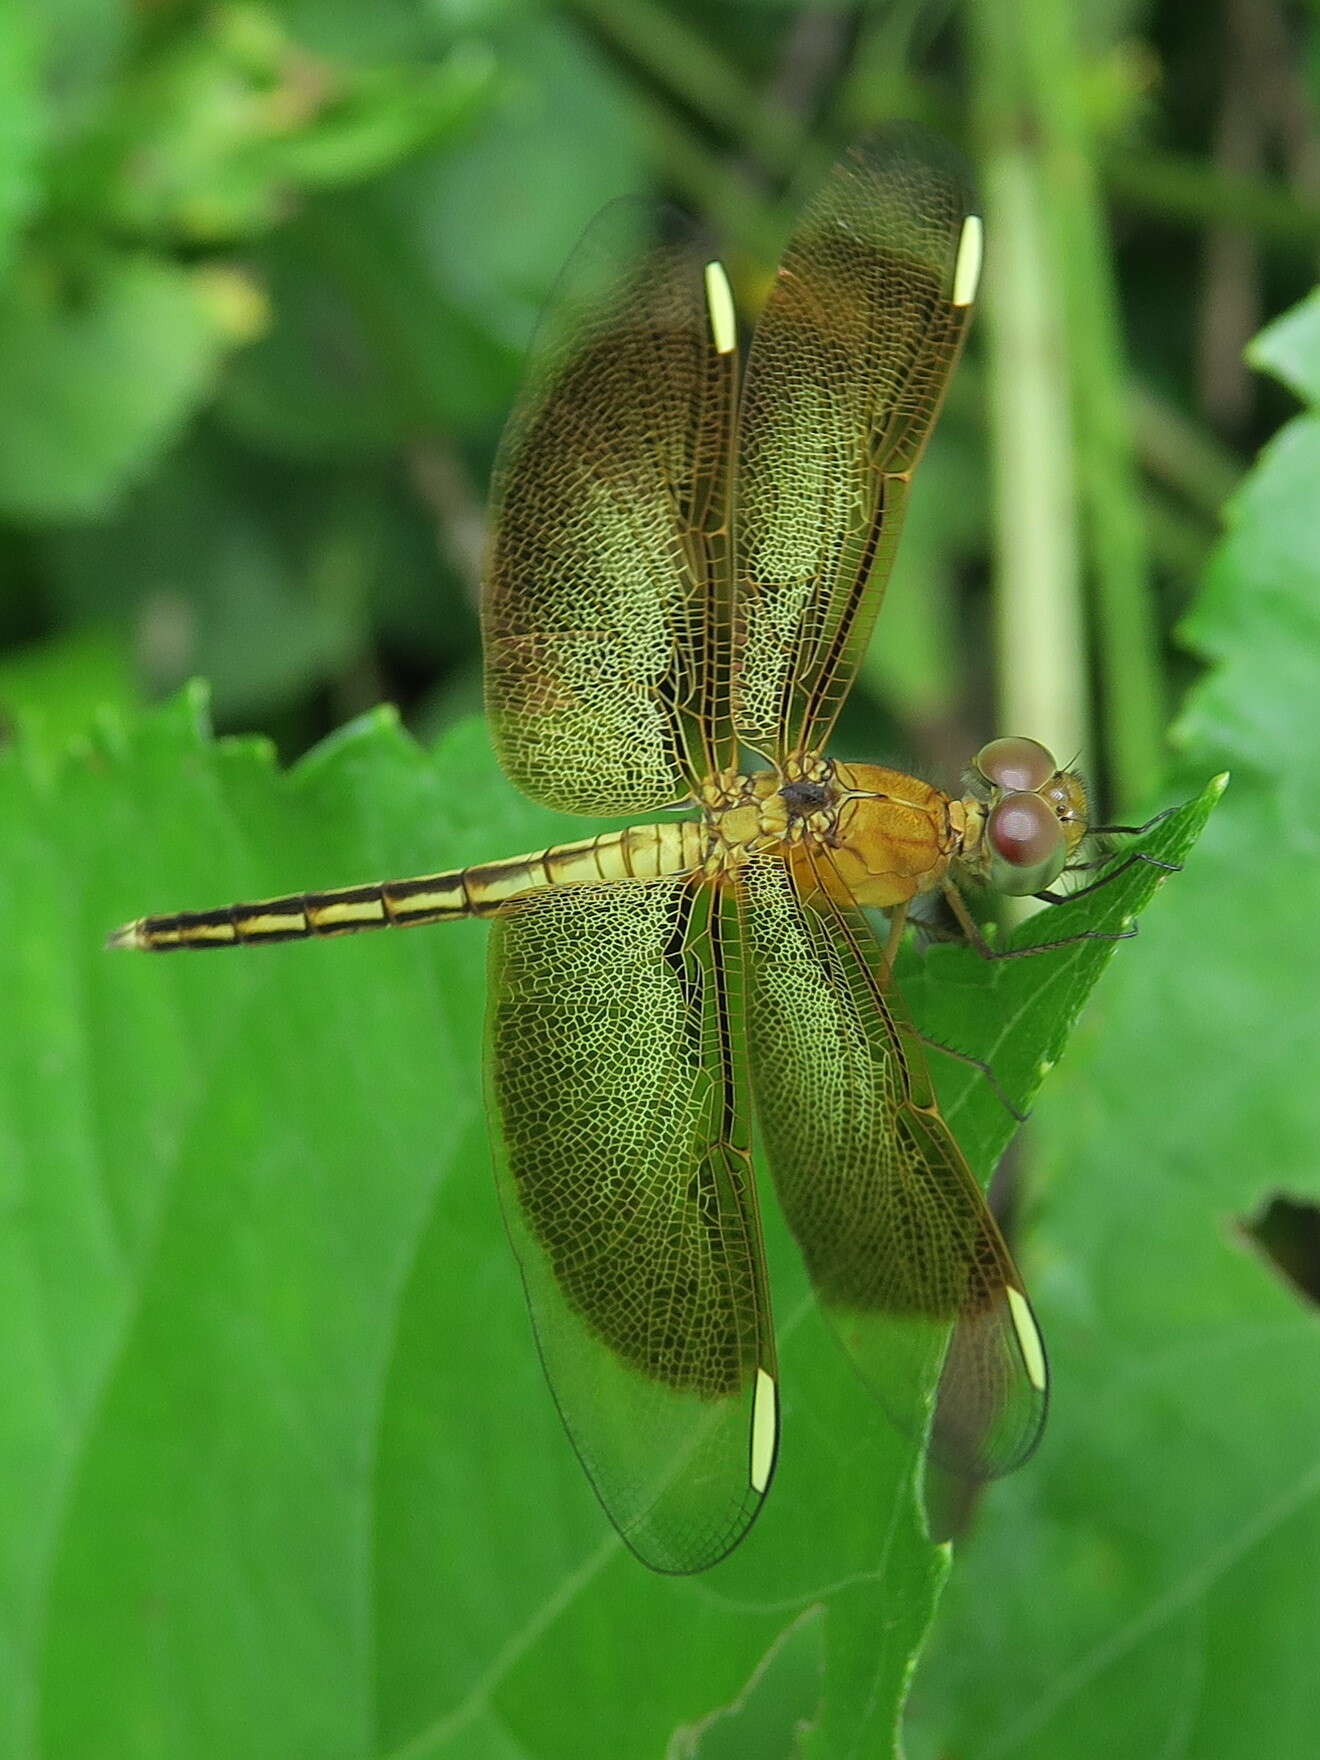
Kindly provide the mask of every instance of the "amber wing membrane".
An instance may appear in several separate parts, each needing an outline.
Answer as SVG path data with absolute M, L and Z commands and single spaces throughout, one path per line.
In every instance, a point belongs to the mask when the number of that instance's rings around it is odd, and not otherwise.
M 493 530 L 483 598 L 487 707 L 499 755 L 510 778 L 531 797 L 562 810 L 609 815 L 659 808 L 689 796 L 696 778 L 731 760 L 734 748 L 727 718 L 729 635 L 728 487 L 738 367 L 726 282 L 719 336 L 711 318 L 705 262 L 678 219 L 627 200 L 606 209 L 589 228 L 568 266 L 535 341 L 523 390 L 502 442 L 493 485 Z
M 882 954 L 860 912 L 836 902 L 842 890 L 832 876 L 804 901 L 785 863 L 758 856 L 741 873 L 748 968 L 749 1035 L 757 1113 L 780 1198 L 821 1300 L 863 1376 L 909 1434 L 929 1432 L 931 1454 L 941 1465 L 970 1478 L 992 1477 L 1019 1465 L 1038 1440 L 1047 1405 L 1044 1355 L 1018 1273 L 967 1164 L 938 1112 L 919 1048 L 885 977 Z
M 824 744 L 864 653 L 890 570 L 914 469 L 933 426 L 969 320 L 981 244 L 969 183 L 959 161 L 938 142 L 906 129 L 880 135 L 851 149 L 834 167 L 791 236 L 751 348 L 741 411 L 734 525 L 736 621 L 732 708 L 741 738 L 770 758 Z
M 564 888 L 526 897 L 493 924 L 488 1045 L 499 1184 L 546 1373 L 567 1429 L 601 1501 L 626 1542 L 644 1562 L 661 1571 L 690 1573 L 718 1561 L 750 1526 L 769 1484 L 776 1443 L 774 1342 L 749 1150 L 742 1036 L 742 959 L 738 913 L 716 888 L 678 878 Z

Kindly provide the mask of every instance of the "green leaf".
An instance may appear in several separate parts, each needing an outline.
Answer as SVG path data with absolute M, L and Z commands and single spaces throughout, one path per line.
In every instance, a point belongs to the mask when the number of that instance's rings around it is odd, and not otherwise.
M 208 392 L 222 342 L 204 296 L 185 270 L 145 257 L 108 258 L 79 285 L 65 285 L 34 262 L 0 294 L 0 514 L 23 521 L 89 517 L 105 511 L 129 483 L 146 471 Z
M 642 192 L 647 184 L 641 129 L 626 86 L 583 31 L 548 8 L 514 6 L 492 37 L 502 73 L 500 96 L 458 154 L 421 161 L 396 175 L 386 192 L 398 227 L 411 230 L 440 288 L 488 334 L 506 347 L 523 348 L 570 247 L 595 212 L 614 197 Z
M 39 187 L 37 159 L 46 128 L 39 83 L 38 35 L 35 11 L 21 2 L 0 11 L 0 278 L 8 273 L 16 234 L 36 204 Z
M 1135 920 L 1185 860 L 1219 800 L 1227 778 L 1221 774 L 1195 798 L 1112 850 L 1103 884 L 1086 898 L 1037 913 L 1001 945 L 1020 956 L 1026 949 L 1045 947 L 1050 951 L 988 962 L 967 945 L 935 945 L 918 957 L 912 947 L 905 949 L 898 968 L 902 991 L 931 1046 L 929 1056 L 944 1111 L 975 1171 L 986 1182 L 1017 1128 L 1006 1101 L 1021 1111 L 1030 1106 L 1059 1058 L 1096 982 L 1135 927 Z M 955 1054 L 990 1065 L 999 1094 L 982 1073 Z
M 1184 1760 L 1303 1760 L 1315 1751 L 1311 1674 L 1297 1659 L 1315 1625 L 1315 1558 L 1320 1550 L 1320 1335 L 1313 1308 L 1242 1231 L 1276 1192 L 1319 1202 L 1320 929 L 1314 908 L 1312 804 L 1320 777 L 1320 553 L 1314 491 L 1320 476 L 1320 417 L 1308 412 L 1283 429 L 1233 503 L 1230 526 L 1184 636 L 1212 665 L 1178 727 L 1184 776 L 1231 764 L 1235 780 L 1193 865 L 1117 966 L 1032 1122 L 1040 1176 L 1026 1266 L 1052 1350 L 1057 1398 L 1038 1461 L 989 1499 L 948 1596 L 936 1654 L 918 1678 L 908 1740 L 919 1756 L 955 1752 L 969 1760 L 1176 1753 Z M 1296 386 L 1320 387 L 1320 312 L 1311 301 L 1257 345 Z
M 481 109 L 495 70 L 489 51 L 477 43 L 455 44 L 420 64 L 322 60 L 291 39 L 274 12 L 255 6 L 216 7 L 191 29 L 142 37 L 137 55 L 90 128 L 66 142 L 52 176 L 53 199 L 60 209 L 129 236 L 211 242 L 247 237 L 281 223 L 297 191 L 363 182 L 457 132 Z
M 566 21 L 515 7 L 491 35 L 498 71 L 491 100 L 458 151 L 432 151 L 363 189 L 308 201 L 296 218 L 262 245 L 260 262 L 271 289 L 275 314 L 270 332 L 236 361 L 221 396 L 224 416 L 236 431 L 260 447 L 303 461 L 380 455 L 436 431 L 489 441 L 515 387 L 520 352 L 571 243 L 603 202 L 645 183 L 634 124 L 616 77 Z
M 386 507 L 356 484 L 344 483 L 327 501 L 325 480 L 272 482 L 268 472 L 234 456 L 210 436 L 196 434 L 174 450 L 142 487 L 124 500 L 112 518 L 53 533 L 45 546 L 54 599 L 66 617 L 78 622 L 115 615 L 132 630 L 139 673 L 154 694 L 173 690 L 198 669 L 213 676 L 217 713 L 234 721 L 259 714 L 274 699 L 297 697 L 347 669 L 362 646 L 363 607 L 382 559 Z
M 0 1458 L 11 1464 L 0 1511 L 0 1750 L 183 1760 L 187 1755 L 594 1756 L 660 1752 L 684 1730 L 715 1746 L 721 1706 L 797 1726 L 803 1756 L 889 1752 L 908 1677 L 943 1581 L 947 1553 L 923 1538 L 916 1443 L 894 1434 L 826 1332 L 777 1216 L 769 1233 L 786 1394 L 783 1462 L 764 1518 L 734 1558 L 696 1582 L 648 1576 L 606 1526 L 562 1432 L 537 1362 L 487 1166 L 479 1060 L 484 928 L 476 923 L 196 960 L 111 957 L 100 951 L 105 930 L 131 914 L 481 860 L 583 831 L 519 799 L 500 777 L 479 724 L 465 724 L 427 757 L 383 713 L 350 727 L 286 777 L 257 742 L 209 742 L 193 696 L 150 716 L 114 722 L 92 749 L 53 770 L 20 746 L 0 755 L 0 912 L 19 931 L 0 940 L 0 985 L 23 1031 L 0 1039 L 0 1137 L 12 1224 L 0 1239 L 0 1343 L 9 1369 Z M 795 1619 L 825 1609 L 819 1688 L 796 1645 L 770 1664 L 763 1698 L 748 1684 Z M 1106 951 L 1090 943 L 1037 1011 L 1036 1057 Z M 1110 911 L 1132 908 L 1155 871 L 1142 866 L 1096 897 Z M 1195 823 L 1195 808 L 1160 829 L 1176 840 Z
M 795 1619 L 775 1641 L 736 1700 L 712 1714 L 692 1729 L 677 1731 L 668 1751 L 667 1760 L 743 1760 L 750 1755 L 794 1757 L 801 1753 L 800 1742 L 814 1720 L 820 1698 L 824 1660 L 824 1621 L 822 1608 L 812 1607 Z
M 56 760 L 75 737 L 89 732 L 108 703 L 126 709 L 134 698 L 127 643 L 109 628 L 85 627 L 68 631 L 50 641 L 0 653 L 0 725 L 6 730 L 20 728 L 32 751 L 46 751 Z
M 944 1569 L 921 1534 L 911 1447 L 864 1401 L 818 1318 L 781 1235 L 774 1242 L 792 1445 L 756 1542 L 699 1583 L 646 1576 L 610 1532 L 568 1447 L 540 1372 L 488 1170 L 479 1071 L 484 929 L 478 924 L 205 962 L 114 958 L 99 949 L 106 928 L 136 910 L 480 859 L 582 830 L 516 799 L 471 723 L 426 758 L 383 717 L 351 729 L 285 778 L 258 744 L 209 744 L 185 703 L 115 730 L 54 774 L 19 747 L 0 754 L 0 907 L 21 932 L 0 939 L 0 984 L 23 1031 L 0 1040 L 0 1135 L 11 1225 L 0 1238 L 0 1326 L 9 1388 L 0 1416 L 6 1494 L 0 1509 L 0 1751 L 145 1757 L 256 1753 L 609 1755 L 661 1751 L 671 1733 L 734 1701 L 785 1626 L 818 1602 L 831 1611 L 827 1716 L 883 1744 Z M 592 1682 L 590 1716 L 563 1688 L 565 1668 Z
M 1271 324 L 1254 339 L 1247 351 L 1248 360 L 1259 369 L 1270 373 L 1294 391 L 1299 398 L 1313 404 L 1320 401 L 1320 349 L 1317 345 L 1317 331 L 1320 327 L 1320 289 L 1316 289 L 1305 300 Z

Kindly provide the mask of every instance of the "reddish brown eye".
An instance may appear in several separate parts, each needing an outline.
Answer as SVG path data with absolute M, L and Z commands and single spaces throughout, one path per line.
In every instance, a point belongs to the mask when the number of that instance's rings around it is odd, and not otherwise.
M 1036 866 L 1051 855 L 1061 835 L 1057 819 L 1049 807 L 1033 793 L 1019 792 L 1006 795 L 991 814 L 989 828 L 992 846 L 1003 859 L 1019 867 Z
M 1006 794 L 992 810 L 985 829 L 992 853 L 989 878 L 992 887 L 1011 896 L 1025 896 L 1042 890 L 1055 880 L 1065 864 L 1067 849 L 1063 827 L 1047 803 L 1034 793 L 1022 791 Z
M 1056 772 L 1057 767 L 1050 752 L 1036 741 L 1022 737 L 1006 737 L 991 741 L 981 748 L 974 761 L 975 767 L 987 781 L 1006 792 L 1035 792 L 1044 786 Z

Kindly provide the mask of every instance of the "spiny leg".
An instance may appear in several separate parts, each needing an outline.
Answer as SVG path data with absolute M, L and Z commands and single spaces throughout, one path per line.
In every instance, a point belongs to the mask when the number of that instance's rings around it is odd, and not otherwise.
M 1107 885 L 1138 862 L 1153 866 L 1165 872 L 1180 872 L 1183 864 L 1166 860 L 1144 851 L 1124 852 L 1119 850 L 1082 862 L 1069 863 L 1067 873 L 1089 872 L 1101 868 L 1109 869 L 1100 878 L 1070 892 L 1061 894 L 1048 891 L 1033 895 L 1043 902 L 1054 904 L 1083 897 Z M 1169 817 L 1177 808 L 1171 807 L 1163 810 L 1141 825 L 1098 825 L 1089 828 L 1088 836 L 1141 836 Z
M 1068 903 L 1097 892 L 1139 863 L 1151 865 L 1167 873 L 1182 871 L 1182 864 L 1169 862 L 1142 852 L 1132 852 L 1099 878 L 1066 893 L 1057 893 L 1048 890 L 1031 895 L 1041 902 L 1053 905 Z M 1085 872 L 1115 861 L 1115 855 L 1094 861 L 1072 865 L 1065 871 L 1069 873 Z
M 1007 1096 L 996 1076 L 992 1065 L 987 1061 L 959 1050 L 918 1030 L 918 1035 L 923 1045 L 977 1070 L 982 1075 L 1000 1103 L 1013 1119 L 1020 1124 L 1026 1122 L 1029 1114 L 1017 1108 Z
M 882 954 L 886 979 L 892 978 L 894 966 L 907 922 L 909 905 L 905 902 L 894 907 L 889 914 L 889 927 Z
M 1006 1111 L 1019 1123 L 1025 1122 L 1027 1115 L 1018 1110 L 1008 1098 L 988 1062 L 954 1048 L 918 1029 L 917 1036 L 925 1046 L 977 1070 L 985 1079 Z M 886 978 L 892 976 L 894 964 L 908 919 L 909 906 L 905 903 L 892 908 L 889 915 L 889 928 L 882 954 Z M 921 929 L 927 925 L 917 924 Z
M 1088 828 L 1091 835 L 1142 835 L 1173 815 L 1178 809 L 1175 805 L 1159 811 L 1143 824 L 1138 826 L 1124 825 L 1093 825 Z
M 942 888 L 945 898 L 963 930 L 967 940 L 980 957 L 990 962 L 1030 957 L 1086 941 L 1118 941 L 1135 937 L 1137 930 L 1135 925 L 1119 931 L 1086 930 L 1051 941 L 1018 948 L 994 948 L 989 944 L 955 884 L 947 881 Z M 1066 902 L 1066 900 L 1050 900 L 1047 902 Z

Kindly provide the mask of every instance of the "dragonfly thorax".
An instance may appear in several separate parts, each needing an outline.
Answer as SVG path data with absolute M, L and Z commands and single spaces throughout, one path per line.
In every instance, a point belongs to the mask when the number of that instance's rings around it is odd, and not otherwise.
M 941 883 L 958 848 L 963 827 L 961 805 L 918 779 L 877 766 L 845 765 L 809 753 L 773 771 L 725 774 L 709 779 L 702 790 L 706 832 L 706 871 L 711 874 L 734 872 L 757 853 L 786 854 L 807 896 L 816 890 L 881 908 L 892 908 Z
M 742 865 L 755 851 L 768 851 L 801 838 L 810 823 L 822 834 L 828 830 L 832 794 L 824 779 L 799 777 L 788 783 L 778 771 L 764 771 L 751 773 L 727 772 L 708 778 L 701 790 L 707 843 L 706 870 L 712 873 L 729 871 Z
M 940 886 L 958 849 L 963 828 L 961 807 L 938 789 L 905 773 L 879 765 L 834 765 L 833 783 L 837 795 L 830 867 L 859 904 L 890 910 Z
M 834 798 L 832 791 L 825 782 L 803 778 L 798 780 L 785 783 L 778 791 L 788 810 L 790 819 L 810 819 L 813 815 L 827 810 L 832 806 Z

